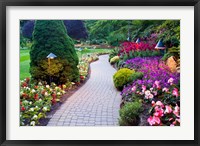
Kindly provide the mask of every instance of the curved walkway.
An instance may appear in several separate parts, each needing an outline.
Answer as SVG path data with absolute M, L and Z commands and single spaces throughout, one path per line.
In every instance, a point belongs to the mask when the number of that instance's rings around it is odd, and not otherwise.
M 117 71 L 108 63 L 108 55 L 99 56 L 99 60 L 90 64 L 91 70 L 91 74 L 89 79 L 83 86 L 64 102 L 61 106 L 55 113 L 50 120 L 47 126 L 117 126 L 118 124 L 119 112 L 121 100 L 120 92 L 115 89 L 112 78 L 113 74 Z

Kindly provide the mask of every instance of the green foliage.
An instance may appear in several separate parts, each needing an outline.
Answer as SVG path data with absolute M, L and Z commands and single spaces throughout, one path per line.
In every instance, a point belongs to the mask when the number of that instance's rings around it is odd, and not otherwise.
M 33 34 L 33 44 L 30 53 L 30 59 L 31 61 L 30 66 L 30 70 L 31 76 L 33 80 L 38 80 L 49 81 L 49 77 L 51 76 L 52 81 L 59 84 L 61 83 L 65 83 L 69 81 L 71 81 L 75 82 L 79 81 L 79 72 L 77 67 L 78 63 L 78 57 L 74 48 L 74 45 L 72 39 L 67 35 L 65 25 L 64 27 L 63 21 L 59 20 L 38 20 L 35 22 L 35 26 Z M 54 59 L 50 59 L 50 66 L 46 57 L 51 53 L 53 53 L 58 57 Z
M 141 72 L 135 72 L 130 76 L 130 80 L 133 82 L 138 79 L 142 79 L 143 75 L 143 73 Z
M 176 47 L 173 47 L 168 49 L 168 52 L 174 54 L 174 56 L 180 58 L 180 46 Z
M 125 85 L 130 82 L 131 82 L 131 78 L 130 78 L 135 71 L 133 70 L 131 70 L 127 68 L 123 68 L 119 70 L 114 74 L 113 79 L 115 87 L 119 90 L 122 90 L 124 85 Z
M 134 101 L 136 102 L 129 102 L 124 105 L 120 110 L 119 113 L 120 111 L 120 115 L 119 124 L 122 126 L 136 126 L 138 124 L 139 116 L 139 115 L 142 110 L 142 103 L 138 101 Z
M 119 48 L 116 48 L 112 49 L 112 50 L 109 55 L 109 62 L 110 60 L 110 59 L 118 55 L 119 51 Z
M 178 20 L 165 20 L 163 24 L 157 27 L 157 31 L 161 31 L 162 32 L 159 36 L 158 39 L 163 39 L 163 43 L 168 47 L 174 46 L 177 47 L 180 45 L 180 21 Z

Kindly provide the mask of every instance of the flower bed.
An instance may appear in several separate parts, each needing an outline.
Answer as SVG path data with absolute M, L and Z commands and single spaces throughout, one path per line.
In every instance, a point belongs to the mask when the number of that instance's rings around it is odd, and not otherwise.
M 67 85 L 57 86 L 53 83 L 50 85 L 46 84 L 45 82 L 43 83 L 39 82 L 37 85 L 33 84 L 30 83 L 30 79 L 29 78 L 25 78 L 27 79 L 21 81 L 20 92 L 20 124 L 21 126 L 32 125 L 30 126 L 40 125 L 40 119 L 44 118 L 46 117 L 46 113 L 51 110 L 52 105 L 56 104 L 60 99 L 61 96 L 66 93 L 66 90 L 72 87 L 72 83 L 69 84 L 69 82 Z
M 148 123 L 148 125 L 155 126 L 167 125 L 174 126 L 180 125 L 180 73 L 174 73 L 170 72 L 169 68 L 162 62 L 160 57 L 148 57 L 142 58 L 137 56 L 136 58 L 125 61 L 125 67 L 141 72 L 144 74 L 143 78 L 135 81 L 133 83 L 126 86 L 121 93 L 123 101 L 123 105 L 130 102 L 134 102 L 138 100 L 138 99 L 142 102 L 144 107 L 148 109 L 148 113 L 145 119 Z M 141 117 L 143 117 L 142 114 L 141 112 Z
M 160 56 L 160 51 L 156 50 L 155 49 L 156 44 L 151 44 L 142 42 L 138 43 L 132 42 L 123 42 L 121 45 L 121 47 L 118 55 L 125 60 L 128 59 L 133 58 L 138 56 L 141 57 L 158 56 Z

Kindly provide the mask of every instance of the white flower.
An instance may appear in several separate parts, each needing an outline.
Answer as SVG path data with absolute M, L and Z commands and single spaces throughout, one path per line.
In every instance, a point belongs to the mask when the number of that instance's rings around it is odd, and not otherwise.
M 152 93 L 148 90 L 146 90 L 145 93 L 146 96 L 148 96 Z
M 38 108 L 38 106 L 35 106 L 35 110 L 39 109 Z
M 41 100 L 43 99 L 39 99 L 39 102 L 43 101 Z
M 47 107 L 43 107 L 42 111 L 43 110 L 45 112 L 49 109 Z
M 35 121 L 31 121 L 30 125 L 33 126 L 35 126 Z
M 35 114 L 32 118 L 33 120 L 37 120 L 38 116 L 36 115 Z
M 24 87 L 28 90 L 30 90 L 30 88 L 28 87 Z
M 50 88 L 50 86 L 48 85 L 46 85 L 46 88 Z
M 39 81 L 38 85 L 42 85 L 41 81 L 40 83 Z
M 62 93 L 65 94 L 65 92 L 66 91 L 62 90 Z
M 53 90 L 51 87 L 50 89 L 51 93 Z
M 48 96 L 48 93 L 46 91 L 44 95 L 47 96 Z
M 168 83 L 172 84 L 174 80 L 175 79 L 171 78 L 168 80 Z
M 32 103 L 30 100 L 29 104 L 31 105 Z
M 35 90 L 33 89 L 32 88 L 31 93 L 35 93 Z
M 72 82 L 70 83 L 73 85 L 76 83 Z
M 59 93 L 58 91 L 57 95 L 61 95 L 60 91 Z
M 29 111 L 34 111 L 34 108 L 30 108 Z

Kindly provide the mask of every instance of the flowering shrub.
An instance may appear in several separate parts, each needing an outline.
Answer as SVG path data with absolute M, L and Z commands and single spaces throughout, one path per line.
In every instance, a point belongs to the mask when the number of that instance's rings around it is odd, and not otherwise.
M 21 81 L 20 92 L 20 126 L 29 125 L 33 126 L 41 124 L 39 122 L 39 121 L 41 118 L 45 118 L 46 117 L 46 113 L 51 110 L 51 106 L 60 100 L 60 98 L 64 93 L 65 95 L 65 90 L 67 87 L 66 85 L 58 86 L 54 83 L 51 84 L 51 86 L 45 83 L 38 82 L 40 83 L 36 84 L 38 85 L 30 84 L 30 80 L 29 78 L 25 78 L 27 79 Z
M 121 44 L 121 48 L 118 55 L 122 58 L 126 58 L 124 60 L 131 58 L 138 57 L 136 56 L 143 57 L 156 56 L 160 56 L 160 52 L 157 50 L 155 50 L 155 48 L 156 44 L 151 44 L 142 42 L 138 43 L 132 42 L 124 42 Z

